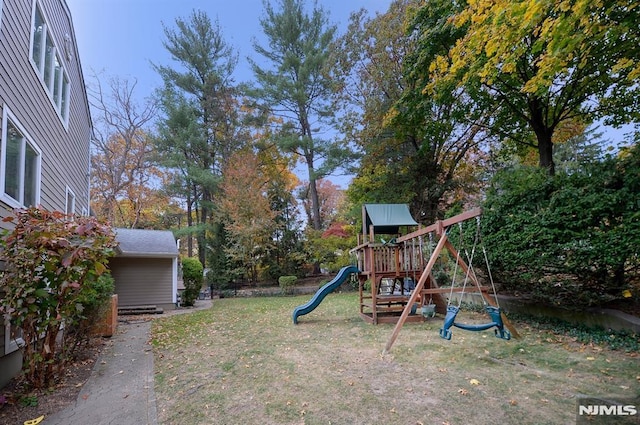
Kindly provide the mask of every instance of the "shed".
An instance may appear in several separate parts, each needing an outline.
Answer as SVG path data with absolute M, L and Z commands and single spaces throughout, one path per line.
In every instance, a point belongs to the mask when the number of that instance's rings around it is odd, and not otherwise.
M 117 253 L 109 262 L 110 269 L 115 282 L 115 292 L 118 296 L 118 307 L 148 306 L 153 305 L 163 309 L 174 309 L 177 301 L 178 271 L 178 251 L 175 237 L 171 231 L 116 228 L 115 231 L 118 244 Z

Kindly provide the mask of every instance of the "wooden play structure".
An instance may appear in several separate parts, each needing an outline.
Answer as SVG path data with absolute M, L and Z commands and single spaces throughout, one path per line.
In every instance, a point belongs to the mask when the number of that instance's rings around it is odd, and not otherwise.
M 359 284 L 360 316 L 369 323 L 396 323 L 395 328 L 386 345 L 386 352 L 391 348 L 405 322 L 418 322 L 434 316 L 436 312 L 446 315 L 440 334 L 444 338 L 451 339 L 451 326 L 473 331 L 495 328 L 496 336 L 508 340 L 512 334 L 517 337 L 517 333 L 499 309 L 492 280 L 490 286 L 482 286 L 470 264 L 469 252 L 465 252 L 466 258 L 459 252 L 449 239 L 448 232 L 451 227 L 470 219 L 479 220 L 481 209 L 474 209 L 421 228 L 412 217 L 406 204 L 364 204 L 362 210 L 363 233 L 358 236 L 358 245 L 350 251 L 356 258 Z M 461 296 L 467 293 L 478 293 L 481 297 L 491 321 L 480 325 L 468 325 L 455 322 L 460 305 L 451 305 L 454 293 Z M 456 270 L 459 266 L 464 278 L 464 285 L 459 286 L 439 287 L 433 275 L 434 266 L 445 250 L 455 262 Z

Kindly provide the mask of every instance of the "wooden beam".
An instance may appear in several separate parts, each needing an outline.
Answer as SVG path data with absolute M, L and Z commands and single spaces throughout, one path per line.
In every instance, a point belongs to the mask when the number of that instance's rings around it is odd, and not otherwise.
M 411 308 L 416 301 L 431 273 L 431 271 L 441 252 L 447 241 L 447 237 L 446 233 L 443 233 L 431 256 L 429 261 L 410 297 L 389 339 L 386 344 L 384 352 L 388 352 L 399 335 L 401 329 L 410 313 Z
M 426 294 L 439 294 L 452 293 L 450 292 L 456 293 L 463 292 L 463 288 L 467 292 L 475 292 L 473 293 L 482 292 L 488 292 L 491 287 L 485 286 L 476 287 L 478 286 L 473 286 L 468 288 L 456 287 L 453 288 L 449 287 L 444 287 L 424 289 L 422 292 Z
M 397 238 L 397 244 L 438 230 L 443 228 L 445 229 L 449 227 L 454 224 L 476 217 L 482 214 L 481 208 L 477 208 L 467 211 L 445 220 L 439 221 L 433 224 L 421 229 L 419 229 L 406 235 Z

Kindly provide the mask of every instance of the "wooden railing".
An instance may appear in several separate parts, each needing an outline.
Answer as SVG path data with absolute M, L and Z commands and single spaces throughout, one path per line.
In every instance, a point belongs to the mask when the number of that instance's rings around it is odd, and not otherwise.
M 387 274 L 392 273 L 401 274 L 410 271 L 422 270 L 423 264 L 423 254 L 420 247 L 407 244 L 390 244 L 370 243 L 361 245 L 351 251 L 356 254 L 357 266 L 362 273 L 382 273 Z

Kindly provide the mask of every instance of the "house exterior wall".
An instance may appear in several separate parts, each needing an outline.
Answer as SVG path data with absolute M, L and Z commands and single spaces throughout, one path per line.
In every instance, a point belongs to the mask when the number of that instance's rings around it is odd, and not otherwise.
M 39 177 L 33 194 L 36 203 L 47 209 L 87 214 L 89 210 L 89 174 L 92 128 L 88 101 L 76 43 L 71 15 L 65 0 L 0 0 L 0 144 L 0 211 L 0 219 L 10 215 L 15 208 L 32 206 L 31 202 L 22 202 L 8 195 L 6 180 L 14 178 L 15 172 L 8 171 L 6 158 L 7 152 L 8 129 L 16 128 L 38 154 L 37 168 Z M 21 369 L 20 353 L 13 339 L 6 337 L 11 331 L 7 324 L 0 322 L 0 388 Z M 34 62 L 32 47 L 34 20 L 36 8 L 45 23 L 47 44 L 53 54 L 50 58 L 57 59 L 57 66 L 41 61 L 39 66 Z M 47 76 L 63 76 L 62 80 L 50 80 L 48 85 L 44 78 L 44 69 L 56 69 Z M 0 228 L 6 228 L 8 224 L 0 221 Z M 68 85 L 56 84 L 51 81 L 63 81 Z M 73 210 L 68 205 L 72 198 Z M 59 90 L 64 87 L 64 96 Z
M 115 257 L 110 260 L 109 267 L 115 282 L 115 292 L 118 296 L 118 307 L 149 305 L 155 305 L 167 310 L 175 308 L 176 277 L 176 259 L 172 258 Z
M 64 0 L 2 0 L 0 23 L 0 111 L 15 123 L 41 151 L 40 185 L 39 202 L 45 209 L 65 211 L 68 191 L 75 195 L 75 214 L 87 214 L 89 210 L 89 185 L 90 145 L 92 130 L 88 101 L 69 9 Z M 67 118 L 62 118 L 34 63 L 31 52 L 32 38 L 32 25 L 36 8 L 40 10 L 47 24 L 47 28 L 68 80 L 68 109 Z M 16 206 L 0 198 L 0 215 L 4 217 Z

